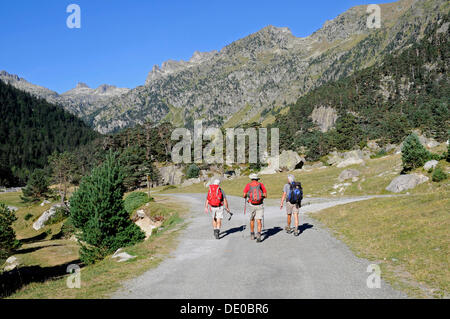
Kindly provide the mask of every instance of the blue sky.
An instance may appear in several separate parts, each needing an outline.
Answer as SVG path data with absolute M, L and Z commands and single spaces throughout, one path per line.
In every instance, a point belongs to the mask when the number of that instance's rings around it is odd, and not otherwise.
M 354 5 L 393 2 L 378 0 L 309 0 L 247 1 L 241 0 L 175 1 L 131 0 L 126 1 L 110 0 L 21 0 L 7 1 L 1 0 L 0 5 L 0 69 L 21 76 L 33 83 L 44 86 L 61 93 L 75 87 L 77 82 L 84 82 L 92 88 L 104 83 L 131 88 L 144 84 L 147 75 L 154 64 L 160 64 L 167 59 L 188 60 L 195 50 L 204 51 L 219 50 L 226 45 L 270 25 L 289 27 L 295 36 L 307 36 L 322 26 L 325 21 L 333 18 Z M 67 6 L 73 3 L 81 7 L 81 29 L 69 29 L 66 25 L 66 20 L 69 15 L 66 11 Z

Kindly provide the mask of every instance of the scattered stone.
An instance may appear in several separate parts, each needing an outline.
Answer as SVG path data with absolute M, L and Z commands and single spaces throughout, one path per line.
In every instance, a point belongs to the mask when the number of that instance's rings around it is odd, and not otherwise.
M 132 255 L 131 255 L 124 251 L 122 247 L 115 252 L 111 258 L 116 259 L 117 259 L 118 262 L 121 262 L 126 261 L 137 257 Z
M 19 209 L 17 207 L 13 206 L 7 206 L 10 211 L 16 211 Z
M 4 271 L 10 271 L 18 267 L 19 266 L 19 262 L 17 258 L 13 256 L 11 256 L 6 260 L 4 268 Z
M 139 210 L 136 212 L 138 217 L 142 219 L 142 218 L 146 217 L 145 211 L 143 210 Z
M 437 166 L 438 162 L 437 160 L 429 160 L 431 161 L 427 161 L 424 165 L 424 167 L 423 165 L 424 170 L 429 171 L 430 169 L 434 169 Z
M 33 227 L 35 230 L 39 230 L 44 227 L 47 222 L 56 214 L 58 208 L 62 207 L 62 204 L 54 204 L 49 210 L 45 211 L 33 225 Z
M 388 191 L 396 193 L 401 192 L 405 190 L 411 189 L 417 186 L 418 185 L 428 181 L 429 179 L 428 177 L 420 174 L 409 174 L 407 175 L 401 175 L 397 177 L 393 180 L 391 182 L 386 188 Z
M 360 175 L 360 173 L 358 170 L 352 169 L 347 169 L 343 171 L 339 174 L 338 180 L 342 182 L 343 181 L 348 179 L 352 179 Z
M 50 204 L 51 202 L 47 200 L 45 200 L 39 205 L 42 207 L 47 204 Z

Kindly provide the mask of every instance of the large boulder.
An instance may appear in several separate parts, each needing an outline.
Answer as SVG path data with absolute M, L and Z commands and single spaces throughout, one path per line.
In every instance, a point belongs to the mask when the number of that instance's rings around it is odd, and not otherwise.
M 162 184 L 165 185 L 178 185 L 182 183 L 182 178 L 184 175 L 182 169 L 178 167 L 175 165 L 168 165 L 170 166 L 165 166 L 160 168 L 159 171 L 161 178 Z
M 190 186 L 196 183 L 200 183 L 201 181 L 201 179 L 199 178 L 190 178 L 192 179 L 188 179 L 184 181 L 181 185 L 181 187 L 185 187 Z
M 297 168 L 301 168 L 306 161 L 303 157 L 299 156 L 299 154 L 291 150 L 285 150 L 278 156 L 278 168 L 277 165 L 277 158 L 274 156 L 267 158 L 268 166 L 262 169 L 259 173 L 263 175 L 266 174 L 274 174 L 280 171 L 292 171 Z
M 424 170 L 429 171 L 430 169 L 434 169 L 437 166 L 438 162 L 437 160 L 429 160 L 431 161 L 427 161 L 424 165 L 424 167 L 423 165 Z
M 352 169 L 347 169 L 343 171 L 342 171 L 340 175 L 338 176 L 338 180 L 342 182 L 348 179 L 352 179 L 360 175 L 360 173 L 358 170 Z
M 33 227 L 35 230 L 39 230 L 44 227 L 49 220 L 56 214 L 58 208 L 62 207 L 62 204 L 54 204 L 50 209 L 46 211 L 39 217 L 37 221 L 33 223 Z
M 396 193 L 401 192 L 405 190 L 411 189 L 417 186 L 418 185 L 428 181 L 429 179 L 428 177 L 420 174 L 409 174 L 407 175 L 401 175 L 397 177 L 393 180 L 391 182 L 386 188 L 388 191 Z
M 368 151 L 355 150 L 351 151 L 342 153 L 334 152 L 330 153 L 329 157 L 328 158 L 328 164 L 338 166 L 336 167 L 343 168 L 352 165 L 360 164 L 364 163 L 365 160 L 370 158 L 370 152 Z

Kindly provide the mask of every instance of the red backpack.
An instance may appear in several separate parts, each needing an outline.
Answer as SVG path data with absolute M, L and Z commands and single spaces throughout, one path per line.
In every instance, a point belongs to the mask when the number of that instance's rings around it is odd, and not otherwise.
M 207 200 L 210 205 L 214 207 L 217 207 L 221 205 L 223 201 L 223 195 L 219 186 L 220 185 L 210 185 L 207 197 Z
M 256 185 L 249 185 L 249 189 L 248 193 L 249 201 L 251 204 L 258 205 L 262 203 L 263 201 L 263 193 L 260 182 Z

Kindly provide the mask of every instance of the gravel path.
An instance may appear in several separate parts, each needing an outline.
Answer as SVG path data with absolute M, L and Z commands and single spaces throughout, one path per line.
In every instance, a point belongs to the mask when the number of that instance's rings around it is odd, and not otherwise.
M 114 294 L 112 298 L 312 298 L 406 298 L 404 294 L 394 290 L 385 282 L 381 281 L 381 288 L 367 288 L 367 282 L 369 261 L 356 257 L 345 244 L 331 236 L 329 232 L 319 227 L 315 220 L 302 214 L 300 218 L 300 224 L 303 231 L 297 238 L 283 230 L 286 224 L 285 213 L 279 210 L 279 201 L 268 200 L 265 205 L 265 229 L 262 243 L 251 242 L 248 227 L 243 231 L 243 225 L 248 225 L 248 215 L 243 215 L 243 199 L 229 196 L 230 208 L 235 214 L 231 221 L 224 220 L 220 240 L 214 240 L 210 217 L 204 214 L 203 207 L 205 195 L 193 194 L 183 195 L 172 195 L 189 204 L 193 215 L 188 219 L 189 225 L 180 236 L 180 243 L 174 252 L 156 268 L 148 271 L 139 277 L 125 283 L 122 289 Z M 301 211 L 311 214 L 320 210 L 342 204 L 371 198 L 371 196 L 337 199 L 305 199 L 311 204 L 303 206 Z

